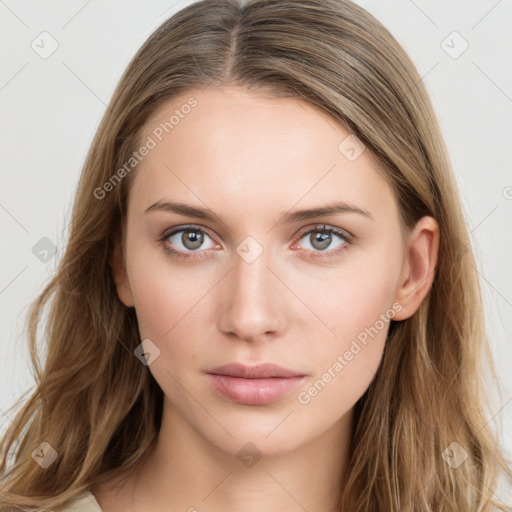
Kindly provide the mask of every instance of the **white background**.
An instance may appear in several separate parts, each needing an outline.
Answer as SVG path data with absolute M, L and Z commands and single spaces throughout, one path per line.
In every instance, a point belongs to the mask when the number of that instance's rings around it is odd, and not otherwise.
M 99 122 L 116 84 L 131 57 L 159 24 L 191 1 L 81 1 L 0 0 L 0 104 L 1 108 L 0 223 L 2 237 L 0 275 L 0 342 L 3 355 L 0 359 L 0 422 L 5 426 L 9 420 L 4 411 L 32 385 L 24 327 L 27 306 L 37 295 L 53 271 L 64 246 L 74 190 L 87 151 Z M 509 61 L 512 44 L 512 3 L 508 0 L 438 1 L 428 0 L 359 0 L 360 4 L 377 17 L 394 35 L 413 59 L 430 93 L 450 152 L 477 255 L 490 337 L 502 385 L 502 396 L 493 406 L 492 420 L 502 431 L 503 444 L 508 454 L 512 454 L 512 343 L 512 188 L 511 159 L 512 133 L 512 68 Z M 57 50 L 44 60 L 30 47 L 45 30 L 58 42 Z M 56 256 L 44 264 L 33 254 L 32 247 L 43 237 L 49 238 L 58 248 Z M 470 45 L 458 58 L 453 58 L 443 49 L 453 45 L 452 53 L 461 49 L 463 42 L 454 30 Z

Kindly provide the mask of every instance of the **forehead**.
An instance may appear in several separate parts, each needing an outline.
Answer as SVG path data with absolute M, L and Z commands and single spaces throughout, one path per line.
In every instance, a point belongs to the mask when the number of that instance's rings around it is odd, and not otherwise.
M 151 138 L 154 146 L 138 165 L 133 183 L 136 200 L 149 204 L 167 196 L 180 199 L 203 200 L 212 208 L 226 209 L 229 203 L 236 206 L 243 202 L 247 208 L 269 208 L 278 204 L 281 211 L 300 201 L 302 207 L 321 202 L 343 200 L 360 203 L 361 208 L 369 209 L 373 202 L 377 207 L 391 207 L 393 199 L 391 190 L 383 178 L 374 158 L 344 126 L 327 113 L 301 99 L 274 97 L 237 87 L 227 87 L 188 91 L 167 101 L 154 112 L 141 131 L 139 139 L 145 141 Z

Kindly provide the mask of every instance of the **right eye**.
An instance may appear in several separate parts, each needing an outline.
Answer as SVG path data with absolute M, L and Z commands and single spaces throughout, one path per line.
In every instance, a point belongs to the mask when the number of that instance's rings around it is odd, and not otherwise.
M 211 240 L 208 234 L 201 228 L 193 226 L 182 226 L 178 228 L 170 231 L 166 230 L 158 240 L 164 243 L 164 249 L 171 253 L 175 257 L 183 259 L 190 259 L 202 257 L 199 253 L 204 252 L 198 250 L 205 242 L 205 237 Z M 212 242 L 211 246 L 205 248 L 205 249 L 212 248 L 216 245 Z

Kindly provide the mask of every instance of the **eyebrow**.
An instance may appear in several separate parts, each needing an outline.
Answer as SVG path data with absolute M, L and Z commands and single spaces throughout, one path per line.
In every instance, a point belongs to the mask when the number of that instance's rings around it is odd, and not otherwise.
M 351 213 L 361 215 L 373 220 L 374 219 L 371 213 L 352 204 L 344 202 L 337 202 L 311 208 L 292 211 L 286 211 L 282 212 L 277 224 L 290 224 L 314 218 L 337 214 Z M 174 201 L 157 201 L 146 209 L 144 213 L 149 213 L 155 211 L 160 211 L 176 213 L 184 216 L 202 219 L 215 223 L 225 224 L 221 217 L 211 210 L 207 208 L 201 208 Z

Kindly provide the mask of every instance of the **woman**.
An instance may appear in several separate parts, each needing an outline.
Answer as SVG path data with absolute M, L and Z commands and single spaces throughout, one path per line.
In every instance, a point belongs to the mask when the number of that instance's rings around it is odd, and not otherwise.
M 76 195 L 68 246 L 56 274 L 34 305 L 30 318 L 32 355 L 39 386 L 6 433 L 2 448 L 0 510 L 120 511 L 165 510 L 451 511 L 507 510 L 494 493 L 499 469 L 512 475 L 487 424 L 482 383 L 481 349 L 489 357 L 473 255 L 453 175 L 432 107 L 416 69 L 390 33 L 366 11 L 348 1 L 220 0 L 193 3 L 162 24 L 141 48 L 122 77 L 91 146 Z M 37 364 L 36 331 L 45 304 L 50 304 L 47 327 L 48 353 L 43 370 Z M 17 442 L 15 457 L 7 456 Z

